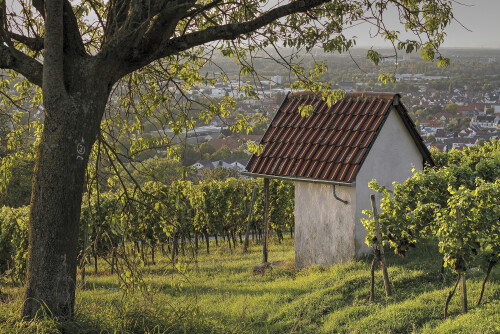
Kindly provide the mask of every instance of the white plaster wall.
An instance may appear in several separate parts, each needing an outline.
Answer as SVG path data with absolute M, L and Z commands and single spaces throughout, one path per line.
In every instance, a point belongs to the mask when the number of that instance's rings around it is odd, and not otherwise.
M 363 210 L 371 210 L 370 194 L 378 194 L 368 188 L 368 182 L 375 178 L 380 184 L 392 189 L 392 182 L 397 181 L 401 183 L 412 175 L 411 171 L 413 167 L 421 170 L 423 167 L 423 158 L 397 111 L 393 109 L 389 115 L 374 144 L 363 164 L 356 178 L 356 202 L 357 204 L 355 216 L 356 226 L 356 255 L 359 256 L 371 252 L 371 249 L 365 243 L 366 230 L 361 222 L 361 218 L 367 218 L 362 213 Z M 376 196 L 379 211 L 380 213 L 380 197 Z
M 349 202 L 345 204 L 335 199 L 333 195 L 333 185 L 295 181 L 295 264 L 298 268 L 316 264 L 329 265 L 349 260 L 355 257 L 355 235 L 356 191 L 355 187 L 336 186 L 336 193 L 338 197 Z

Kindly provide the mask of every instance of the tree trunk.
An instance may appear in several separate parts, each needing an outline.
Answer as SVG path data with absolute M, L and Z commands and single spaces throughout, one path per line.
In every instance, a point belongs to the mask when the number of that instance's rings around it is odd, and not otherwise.
M 228 246 L 229 244 L 229 250 L 231 250 L 231 239 L 229 233 L 230 232 L 226 230 L 225 237 L 227 236 Z
M 211 254 L 209 252 L 209 236 L 208 232 L 206 232 L 204 233 L 206 244 L 206 248 L 207 254 Z
M 151 244 L 151 253 L 152 265 L 153 265 L 157 264 L 155 262 L 155 244 L 153 241 Z
M 85 181 L 85 174 L 90 152 L 98 134 L 111 86 L 107 84 L 105 70 L 96 75 L 99 69 L 95 65 L 82 58 L 80 62 L 68 60 L 68 64 L 62 72 L 62 59 L 51 59 L 52 55 L 44 53 L 45 64 L 44 68 L 43 81 L 45 116 L 43 132 L 37 151 L 37 158 L 34 171 L 30 209 L 29 244 L 28 249 L 26 287 L 23 306 L 21 314 L 23 318 L 31 319 L 37 316 L 42 309 L 56 318 L 71 318 L 74 310 L 78 247 L 78 238 L 82 198 Z
M 81 121 L 69 118 L 66 122 L 53 118 L 48 109 L 43 133 L 37 154 L 37 161 L 35 167 L 31 202 L 27 272 L 25 300 L 22 313 L 22 317 L 33 318 L 41 308 L 47 308 L 55 317 L 71 317 L 73 313 L 77 264 L 79 223 L 85 172 L 88 156 L 96 135 L 82 134 Z M 68 113 L 73 112 L 69 108 Z
M 181 246 L 182 256 L 185 256 L 185 248 L 186 240 L 184 232 L 181 236 Z
M 232 230 L 230 234 L 233 242 L 233 249 L 236 249 L 236 238 L 234 230 L 233 232 Z
M 281 244 L 281 243 L 283 239 L 283 235 L 281 229 L 278 229 L 277 232 L 279 244 Z
M 94 274 L 97 274 L 98 272 L 98 256 L 97 252 L 94 252 Z

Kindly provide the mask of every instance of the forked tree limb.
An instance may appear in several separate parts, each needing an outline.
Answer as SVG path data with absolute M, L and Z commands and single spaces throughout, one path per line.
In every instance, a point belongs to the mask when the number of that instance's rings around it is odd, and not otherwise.
M 156 43 L 131 43 L 139 38 L 135 32 L 124 29 L 127 23 L 124 22 L 114 38 L 102 46 L 101 54 L 109 59 L 119 59 L 121 72 L 117 76 L 119 78 L 156 60 L 173 55 L 204 44 L 219 40 L 232 40 L 261 28 L 279 19 L 292 14 L 304 12 L 329 2 L 331 0 L 301 0 L 282 5 L 267 12 L 254 19 L 244 22 L 212 26 L 202 30 L 171 38 L 178 21 L 188 12 L 189 7 L 175 7 L 180 9 L 176 13 L 171 9 L 165 12 L 173 15 L 163 15 L 158 19 L 158 23 L 152 22 L 152 30 L 143 36 Z M 165 22 L 167 17 L 175 18 L 173 22 Z

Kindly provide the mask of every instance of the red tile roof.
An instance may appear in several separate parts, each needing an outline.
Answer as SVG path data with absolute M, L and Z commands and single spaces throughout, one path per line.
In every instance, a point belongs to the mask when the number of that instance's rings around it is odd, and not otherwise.
M 383 125 L 392 107 L 395 107 L 426 161 L 433 165 L 431 157 L 400 99 L 400 95 L 393 93 L 350 93 L 333 105 L 329 107 L 319 94 L 308 92 L 288 94 L 262 139 L 263 151 L 260 155 L 253 155 L 247 166 L 247 173 L 265 175 L 272 177 L 307 178 L 332 182 L 352 183 Z M 301 117 L 298 110 L 300 105 L 312 105 L 314 110 L 310 117 Z
M 229 138 L 220 138 L 212 139 L 207 143 L 210 145 L 216 150 L 218 150 L 222 147 L 224 146 L 228 146 L 230 148 L 229 149 L 233 150 L 237 148 L 242 145 L 237 139 L 228 137 Z

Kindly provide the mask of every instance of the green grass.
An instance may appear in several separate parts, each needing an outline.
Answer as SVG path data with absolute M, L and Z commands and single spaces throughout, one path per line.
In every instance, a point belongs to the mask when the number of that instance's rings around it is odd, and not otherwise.
M 0 304 L 0 333 L 262 333 L 500 333 L 500 269 L 494 268 L 480 307 L 475 306 L 482 280 L 482 272 L 468 274 L 469 313 L 462 315 L 458 290 L 450 305 L 448 319 L 443 320 L 443 302 L 454 282 L 454 275 L 446 274 L 445 283 L 438 280 L 440 257 L 436 249 L 429 245 L 412 250 L 404 260 L 389 253 L 387 258 L 393 294 L 389 299 L 385 297 L 381 272 L 376 272 L 375 302 L 368 303 L 370 257 L 330 267 L 316 266 L 299 270 L 293 268 L 294 253 L 293 241 L 287 239 L 280 245 L 273 241 L 269 251 L 271 261 L 285 261 L 282 265 L 266 272 L 265 276 L 251 276 L 251 267 L 261 261 L 261 245 L 253 245 L 248 254 L 242 254 L 241 248 L 230 252 L 225 245 L 213 250 L 208 257 L 202 250 L 197 257 L 187 256 L 180 258 L 186 269 L 181 273 L 168 262 L 168 258 L 161 257 L 156 266 L 145 266 L 144 274 L 150 293 L 132 292 L 125 295 L 116 276 L 107 274 L 108 266 L 105 262 L 99 264 L 103 271 L 95 275 L 89 273 L 86 287 L 77 289 L 76 318 L 70 322 L 58 323 L 44 316 L 30 322 L 17 321 L 21 305 L 20 290 L 13 287 L 2 287 L 9 295 L 8 301 Z

